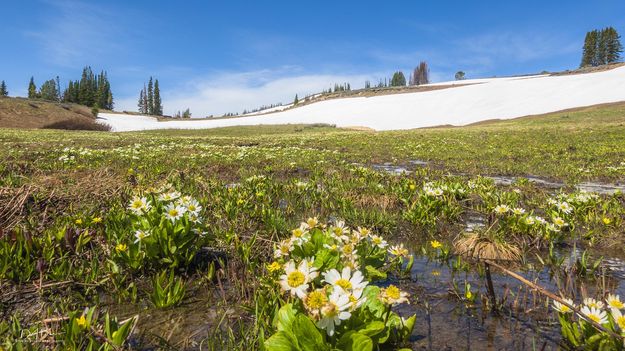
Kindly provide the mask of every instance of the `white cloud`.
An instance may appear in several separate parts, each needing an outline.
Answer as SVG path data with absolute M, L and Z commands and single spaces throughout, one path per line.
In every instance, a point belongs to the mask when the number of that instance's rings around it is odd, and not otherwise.
M 114 14 L 97 5 L 71 0 L 60 0 L 56 1 L 44 1 L 45 6 L 49 7 L 49 17 L 41 23 L 33 23 L 34 29 L 25 32 L 25 36 L 33 39 L 39 43 L 43 60 L 56 65 L 67 67 L 76 67 L 95 60 L 103 56 L 120 50 L 121 46 L 115 38 L 124 35 L 115 25 Z
M 179 110 L 190 109 L 194 117 L 201 117 L 211 115 L 217 116 L 230 112 L 241 112 L 245 109 L 250 110 L 265 105 L 280 103 L 288 104 L 292 102 L 296 93 L 300 98 L 308 94 L 313 94 L 332 87 L 336 83 L 349 82 L 353 88 L 363 87 L 365 80 L 376 81 L 376 76 L 361 74 L 344 75 L 328 74 L 306 74 L 296 67 L 289 66 L 278 69 L 243 72 L 235 72 L 219 73 L 190 82 L 179 88 L 161 91 L 165 114 L 173 114 Z M 116 100 L 117 110 L 136 111 L 138 98 L 128 98 Z

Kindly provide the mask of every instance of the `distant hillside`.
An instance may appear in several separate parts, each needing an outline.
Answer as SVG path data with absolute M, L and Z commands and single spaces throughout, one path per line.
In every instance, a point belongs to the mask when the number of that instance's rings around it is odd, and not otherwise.
M 96 119 L 92 114 L 91 109 L 85 106 L 73 104 L 57 103 L 21 98 L 0 98 L 0 128 L 33 128 L 74 129 L 103 130 L 102 126 L 96 123 Z

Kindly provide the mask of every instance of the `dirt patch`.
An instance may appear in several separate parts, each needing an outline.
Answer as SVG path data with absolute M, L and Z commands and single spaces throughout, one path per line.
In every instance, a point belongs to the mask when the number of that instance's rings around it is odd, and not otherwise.
M 89 107 L 72 104 L 58 103 L 20 98 L 0 98 L 0 128 L 30 128 L 34 129 L 57 124 L 67 123 L 67 121 L 72 121 L 71 125 L 92 125 L 96 123 Z

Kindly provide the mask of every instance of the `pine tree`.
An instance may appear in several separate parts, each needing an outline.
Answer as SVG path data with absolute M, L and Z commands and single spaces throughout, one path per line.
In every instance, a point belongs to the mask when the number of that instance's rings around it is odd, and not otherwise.
M 614 63 L 620 61 L 621 57 L 621 53 L 623 52 L 623 46 L 620 41 L 620 36 L 616 30 L 616 29 L 612 27 L 605 28 L 606 34 L 606 59 L 607 63 Z
M 48 101 L 58 101 L 58 98 L 59 94 L 57 90 L 56 82 L 54 79 L 50 79 L 42 84 L 38 96 L 42 99 Z
M 143 89 L 141 89 L 139 99 L 137 104 L 139 113 L 144 114 L 146 113 L 144 109 L 145 92 L 145 88 Z
M 8 96 L 8 92 L 6 84 L 4 80 L 2 80 L 0 84 L 0 97 L 4 97 Z
M 599 32 L 598 36 L 598 40 L 596 56 L 596 61 L 595 65 L 603 65 L 608 63 L 607 59 L 608 57 L 608 48 L 609 35 L 607 29 L 604 29 Z
M 154 99 L 153 103 L 154 105 L 153 110 L 154 108 L 154 114 L 158 116 L 162 116 L 163 114 L 163 110 L 162 103 L 160 95 L 160 91 L 158 79 L 156 79 L 154 85 Z
M 299 102 L 298 96 L 296 93 L 294 100 L 293 105 L 297 105 Z M 336 88 L 335 86 L 335 90 L 336 92 Z
M 38 97 L 37 94 L 37 88 L 34 82 L 34 77 L 31 77 L 28 88 L 28 98 L 30 99 L 34 99 Z
M 464 80 L 465 78 L 465 72 L 461 71 L 457 71 L 459 72 L 456 72 L 455 76 L 455 80 Z
M 394 73 L 391 80 L 391 86 L 405 86 L 406 84 L 406 80 L 404 75 L 403 72 L 399 71 L 398 71 Z
M 422 61 L 413 71 L 413 72 L 410 78 L 410 85 L 415 85 L 428 84 L 429 82 L 429 69 L 426 62 Z
M 154 113 L 154 104 L 153 83 L 153 79 L 154 78 L 150 77 L 148 85 L 147 96 L 147 114 L 149 115 L 153 115 Z

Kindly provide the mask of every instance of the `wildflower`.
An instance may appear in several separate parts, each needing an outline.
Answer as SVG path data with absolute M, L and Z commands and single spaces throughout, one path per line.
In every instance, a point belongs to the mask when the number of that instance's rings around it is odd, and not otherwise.
M 267 270 L 272 273 L 277 271 L 281 269 L 282 267 L 282 265 L 276 261 L 273 261 L 271 264 L 267 265 Z
M 380 248 L 384 248 L 388 246 L 388 243 L 380 236 L 376 235 L 372 235 L 370 238 L 372 243 L 376 246 Z
M 318 273 L 314 267 L 309 267 L 309 261 L 305 259 L 300 262 L 297 268 L 292 260 L 285 264 L 285 274 L 280 277 L 280 284 L 284 292 L 289 292 L 293 296 L 297 296 L 300 298 L 304 298 L 309 286 L 308 282 L 309 282 L 317 277 Z
M 301 245 L 308 241 L 309 237 L 308 235 L 308 231 L 306 227 L 302 225 L 298 228 L 292 230 L 292 235 L 293 243 L 297 245 Z
M 380 297 L 382 301 L 388 304 L 395 305 L 403 303 L 408 302 L 408 298 L 409 294 L 400 290 L 397 286 L 391 284 L 388 288 L 382 288 L 381 290 Z
M 604 306 L 603 302 L 596 300 L 592 298 L 585 298 L 582 303 L 588 307 L 600 309 L 602 309 Z
M 433 191 L 434 196 L 438 197 L 443 195 L 444 193 L 443 189 L 439 188 L 435 188 Z
M 331 244 L 333 245 L 327 244 L 322 245 L 327 249 L 333 251 L 338 251 L 338 249 L 339 249 L 337 244 Z
M 78 326 L 84 329 L 85 328 L 87 328 L 88 324 L 86 318 L 84 314 L 83 314 L 77 319 L 76 320 L 76 324 L 77 322 Z
M 607 217 L 603 217 L 602 220 L 605 225 L 610 225 L 612 221 L 611 219 Z
M 361 236 L 359 237 L 367 237 L 371 235 L 371 231 L 368 228 L 358 227 L 356 231 L 354 232 L 359 233 L 357 234 Z
M 441 275 L 441 272 L 438 270 L 432 270 L 431 273 L 431 275 L 437 277 Z
M 340 274 L 336 269 L 332 269 L 328 271 L 323 273 L 324 281 L 336 288 L 341 289 L 344 293 L 348 294 L 355 291 L 362 291 L 366 286 L 369 283 L 365 281 L 360 271 L 356 271 L 352 274 L 350 267 L 344 267 Z
M 102 222 L 102 218 L 100 217 L 93 217 L 92 219 L 92 223 L 95 224 L 100 223 Z
M 159 196 L 159 201 L 162 201 L 167 202 L 172 201 L 178 199 L 181 195 L 180 193 L 176 191 L 171 191 L 173 192 L 164 193 Z
M 414 184 L 410 184 L 409 187 L 410 190 L 413 191 L 416 189 L 416 185 Z
M 190 199 L 187 203 L 186 201 L 186 209 L 190 214 L 195 215 L 197 216 L 202 209 L 202 206 L 200 206 L 198 201 L 194 199 Z
M 82 219 L 78 218 L 80 219 L 76 219 L 75 222 L 76 225 L 82 225 L 83 223 Z
M 611 313 L 612 317 L 617 325 L 621 331 L 625 330 L 625 318 L 619 309 L 611 309 Z
M 615 295 L 609 294 L 606 300 L 608 306 L 613 309 L 623 309 L 625 308 L 625 304 L 624 303 L 620 301 L 620 299 L 619 295 Z
M 128 208 L 133 212 L 136 214 L 140 215 L 143 211 L 148 211 L 151 207 L 149 203 L 145 197 L 137 197 L 137 196 L 132 199 L 130 204 Z
M 560 203 L 556 203 L 556 207 L 561 211 L 566 214 L 570 214 L 573 209 L 567 202 L 558 202 Z
M 525 209 L 521 208 L 515 208 L 513 209 L 512 210 L 513 214 L 517 215 L 521 215 L 525 213 L 526 212 Z
M 567 225 L 567 223 L 560 217 L 555 217 L 553 220 L 553 224 L 559 227 L 563 227 Z
M 172 203 L 166 206 L 165 209 L 166 210 L 165 217 L 173 222 L 174 222 L 183 216 L 185 212 L 185 208 L 176 205 Z
M 351 305 L 348 295 L 342 294 L 340 290 L 334 290 L 330 296 L 328 301 L 321 309 L 321 319 L 316 323 L 318 328 L 325 329 L 328 336 L 332 336 L 334 334 L 335 326 L 340 325 L 343 320 L 348 320 L 351 316 L 351 312 L 346 311 Z
M 120 243 L 116 245 L 115 249 L 118 253 L 125 252 L 127 249 L 127 245 L 122 243 Z
M 525 218 L 525 224 L 530 226 L 535 224 L 536 222 L 536 218 L 532 216 L 527 216 L 529 217 Z
M 275 249 L 274 253 L 274 257 L 278 258 L 285 257 L 289 256 L 290 253 L 294 248 L 292 241 L 289 239 L 285 240 L 284 240 L 279 243 L 278 248 Z
M 314 318 L 319 318 L 321 308 L 322 308 L 329 302 L 328 297 L 325 289 L 316 289 L 307 295 L 304 299 L 304 305 Z
M 563 313 L 572 313 L 573 311 L 567 306 L 555 300 L 553 302 L 553 306 L 558 312 Z M 569 304 L 574 306 L 574 304 L 572 300 L 567 298 L 563 299 L 563 300 Z
M 545 223 L 546 225 L 546 220 L 543 218 L 539 216 L 535 216 L 534 218 L 536 222 L 544 225 Z
M 433 249 L 437 249 L 442 247 L 443 246 L 439 241 L 435 240 L 434 240 L 430 242 L 430 244 Z
M 311 217 L 310 219 L 309 217 L 305 223 L 309 229 L 311 229 L 315 227 L 319 224 L 317 217 Z
M 494 208 L 494 212 L 497 214 L 502 215 L 506 213 L 510 210 L 509 206 L 502 204 L 503 205 L 499 205 Z
M 150 236 L 150 233 L 142 230 L 137 230 L 135 233 L 135 238 L 136 238 L 134 242 L 135 244 L 140 242 L 147 237 Z
M 402 257 L 407 257 L 409 253 L 409 251 L 405 248 L 404 248 L 403 244 L 398 245 L 394 246 L 393 246 L 387 251 L 391 254 L 395 256 Z
M 583 306 L 581 310 L 581 313 L 587 317 L 589 319 L 599 324 L 604 324 L 608 322 L 607 315 L 607 313 L 598 308 L 595 307 Z

